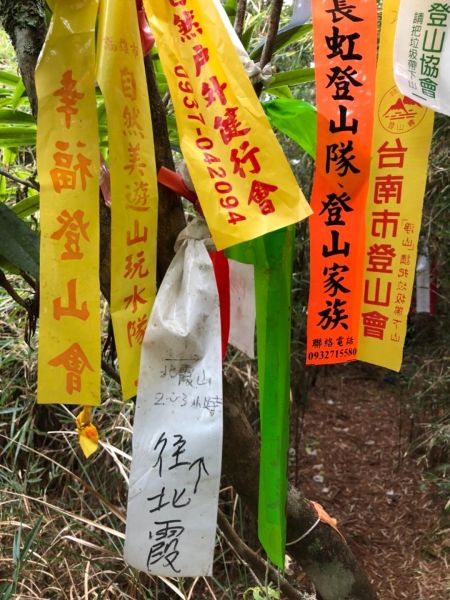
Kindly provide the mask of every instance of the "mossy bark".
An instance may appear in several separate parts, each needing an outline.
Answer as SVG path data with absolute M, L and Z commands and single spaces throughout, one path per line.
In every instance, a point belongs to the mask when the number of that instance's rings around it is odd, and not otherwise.
M 15 0 L 0 0 L 0 12 L 2 24 L 11 40 L 15 50 L 21 74 L 30 103 L 33 115 L 37 118 L 37 100 L 34 77 L 34 73 L 38 57 L 44 41 L 46 33 L 45 14 L 43 5 L 40 0 L 23 0 L 19 3 Z

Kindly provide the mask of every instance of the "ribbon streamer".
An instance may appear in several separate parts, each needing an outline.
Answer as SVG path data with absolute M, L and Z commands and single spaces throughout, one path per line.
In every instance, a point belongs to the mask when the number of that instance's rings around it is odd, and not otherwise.
M 156 291 L 157 187 L 152 125 L 135 0 L 124 0 L 120 3 L 110 0 L 101 0 L 100 9 L 97 77 L 104 96 L 108 121 L 111 193 L 111 301 L 110 306 L 120 370 L 123 398 L 128 399 L 136 394 L 142 342 Z
M 92 407 L 86 405 L 76 418 L 76 425 L 80 446 L 86 458 L 88 458 L 98 449 L 99 441 L 98 430 L 92 422 Z
M 436 111 L 450 116 L 450 4 L 446 2 L 435 2 L 435 0 L 401 0 L 399 8 L 394 49 L 394 74 L 396 83 L 400 91 L 417 102 Z
M 254 264 L 255 272 L 257 346 L 259 385 L 261 444 L 258 528 L 259 538 L 269 558 L 280 568 L 284 567 L 286 532 L 285 508 L 287 496 L 287 457 L 289 438 L 288 413 L 290 390 L 290 350 L 291 296 L 295 230 L 292 226 L 269 234 L 245 244 L 228 249 L 226 253 L 228 257 L 241 262 Z
M 420 105 L 414 100 L 406 96 L 396 87 L 393 74 L 394 37 L 400 0 L 385 0 L 383 6 L 375 104 L 377 117 L 374 130 L 366 223 L 367 235 L 365 253 L 362 314 L 360 320 L 358 359 L 397 371 L 401 368 L 408 315 L 412 295 L 428 160 L 433 128 L 433 112 Z
M 317 141 L 315 170 L 311 203 L 314 213 L 310 221 L 310 288 L 307 319 L 307 364 L 333 364 L 356 360 L 362 290 L 365 211 L 367 197 L 373 120 L 377 37 L 377 6 L 375 0 L 362 0 L 349 4 L 333 4 L 328 0 L 316 0 L 312 3 L 316 86 L 317 96 Z
M 98 5 L 96 0 L 81 0 L 77 3 L 56 0 L 49 30 L 36 72 L 36 85 L 39 102 L 37 145 L 37 159 L 41 193 L 40 330 L 38 369 L 38 402 L 96 405 L 100 402 L 100 292 L 98 276 L 99 268 L 99 220 L 98 201 L 99 179 L 99 147 L 95 92 L 95 27 Z
M 143 0 L 173 101 L 182 151 L 216 247 L 219 250 L 291 224 L 307 217 L 311 212 L 263 111 L 215 5 L 211 3 L 207 6 L 198 0 L 185 0 L 181 2 L 153 2 Z

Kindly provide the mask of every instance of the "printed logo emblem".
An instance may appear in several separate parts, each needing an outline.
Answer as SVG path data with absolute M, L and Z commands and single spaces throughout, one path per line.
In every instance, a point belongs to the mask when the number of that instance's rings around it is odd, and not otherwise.
M 383 128 L 390 133 L 401 134 L 406 133 L 417 127 L 424 117 L 427 111 L 427 109 L 419 104 L 415 101 L 401 93 L 395 85 L 386 93 L 382 99 L 378 109 L 378 118 Z

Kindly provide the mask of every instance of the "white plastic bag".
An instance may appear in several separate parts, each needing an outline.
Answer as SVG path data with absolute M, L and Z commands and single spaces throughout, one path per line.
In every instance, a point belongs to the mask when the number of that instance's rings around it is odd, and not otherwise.
M 179 576 L 211 576 L 214 550 L 221 465 L 222 437 L 222 373 L 219 301 L 213 268 L 203 240 L 208 234 L 205 226 L 194 221 L 180 236 L 183 240 L 167 272 L 156 299 L 143 343 L 140 376 L 133 435 L 133 457 L 130 476 L 125 548 L 125 559 L 130 565 L 152 574 Z

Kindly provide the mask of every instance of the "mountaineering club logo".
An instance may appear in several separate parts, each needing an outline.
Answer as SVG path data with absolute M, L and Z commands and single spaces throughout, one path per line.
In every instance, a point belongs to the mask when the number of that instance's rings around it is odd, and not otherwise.
M 415 128 L 423 119 L 427 111 L 427 109 L 419 104 L 415 101 L 401 93 L 395 85 L 385 94 L 380 103 L 378 110 L 378 117 L 381 124 L 384 129 L 391 133 L 400 134 L 405 133 Z

